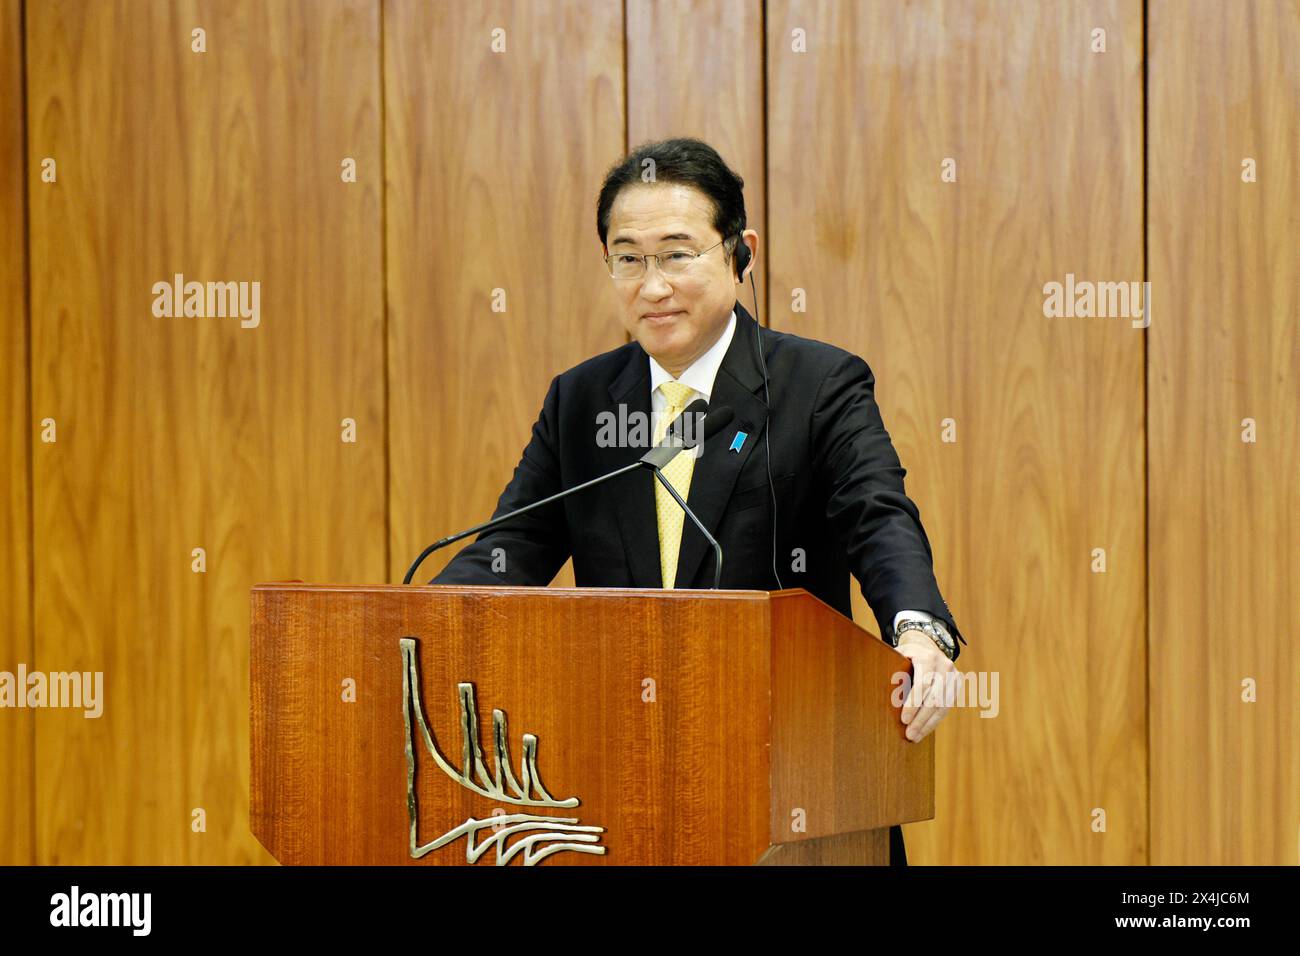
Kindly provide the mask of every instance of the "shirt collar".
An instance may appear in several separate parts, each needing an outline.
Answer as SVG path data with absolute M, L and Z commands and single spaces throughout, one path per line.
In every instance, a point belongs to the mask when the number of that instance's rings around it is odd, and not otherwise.
M 711 394 L 716 376 L 728 349 L 734 334 L 737 322 L 736 312 L 733 308 L 726 328 L 716 343 L 685 370 L 677 381 L 690 387 L 707 401 L 711 400 Z M 671 374 L 660 365 L 653 357 L 649 357 L 650 373 L 650 388 L 652 396 L 662 383 L 674 380 Z

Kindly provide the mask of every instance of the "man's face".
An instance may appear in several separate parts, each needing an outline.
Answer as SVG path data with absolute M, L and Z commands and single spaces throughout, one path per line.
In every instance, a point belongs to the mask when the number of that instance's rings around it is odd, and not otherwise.
M 713 228 L 713 206 L 706 195 L 692 186 L 673 183 L 648 183 L 624 187 L 611 207 L 606 254 L 632 253 L 645 254 L 687 249 L 696 253 L 710 250 L 695 260 L 684 276 L 663 276 L 656 262 L 647 261 L 645 275 L 638 279 L 613 279 L 622 307 L 622 320 L 626 329 L 657 362 L 676 377 L 718 340 L 729 318 L 736 299 L 733 267 L 722 246 L 710 249 L 724 238 Z M 743 238 L 756 249 L 757 233 L 747 229 Z

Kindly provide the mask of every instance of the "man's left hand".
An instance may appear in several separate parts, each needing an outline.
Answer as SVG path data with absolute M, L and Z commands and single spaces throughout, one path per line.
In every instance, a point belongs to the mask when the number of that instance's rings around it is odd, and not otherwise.
M 912 683 L 900 715 L 903 724 L 907 726 L 906 738 L 917 743 L 934 730 L 950 708 L 943 706 L 945 699 L 945 688 L 955 683 L 957 671 L 954 663 L 943 653 L 929 636 L 916 631 L 906 631 L 895 649 L 910 659 L 912 666 Z

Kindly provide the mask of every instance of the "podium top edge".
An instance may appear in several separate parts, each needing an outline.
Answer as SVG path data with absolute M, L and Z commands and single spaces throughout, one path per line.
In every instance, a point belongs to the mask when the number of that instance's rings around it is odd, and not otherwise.
M 682 589 L 571 587 L 500 585 L 409 585 L 382 583 L 366 584 L 315 583 L 299 581 L 276 581 L 253 584 L 251 591 L 257 592 L 305 591 L 316 592 L 394 592 L 527 595 L 548 594 L 559 596 L 594 596 L 632 598 L 729 599 L 740 598 L 765 600 L 775 597 L 795 596 L 810 593 L 801 588 L 768 591 L 753 589 Z

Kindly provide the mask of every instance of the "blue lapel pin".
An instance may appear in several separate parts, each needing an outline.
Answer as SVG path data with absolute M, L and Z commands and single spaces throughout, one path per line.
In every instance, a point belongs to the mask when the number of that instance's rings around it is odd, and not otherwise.
M 739 453 L 747 437 L 747 433 L 743 431 L 738 431 L 735 436 L 730 446 L 729 451 Z

